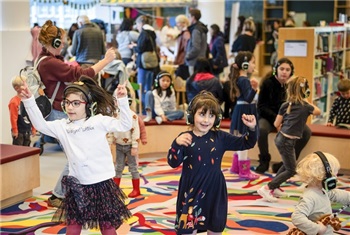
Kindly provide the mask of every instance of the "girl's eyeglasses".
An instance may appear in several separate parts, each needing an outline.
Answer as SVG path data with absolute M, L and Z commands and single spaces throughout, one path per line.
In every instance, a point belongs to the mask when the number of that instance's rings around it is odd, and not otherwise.
M 62 101 L 61 104 L 61 105 L 65 107 L 69 107 L 69 105 L 72 105 L 73 108 L 78 108 L 82 102 L 84 104 L 88 103 L 83 101 L 77 100 L 70 101 L 66 99 Z

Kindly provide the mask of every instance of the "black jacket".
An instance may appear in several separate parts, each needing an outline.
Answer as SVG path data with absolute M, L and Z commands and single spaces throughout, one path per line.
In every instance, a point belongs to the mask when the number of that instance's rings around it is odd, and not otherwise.
M 258 110 L 258 117 L 266 119 L 272 126 L 278 113 L 280 107 L 286 100 L 286 85 L 282 84 L 276 79 L 274 75 L 266 79 L 261 83 L 257 106 Z
M 138 55 L 136 61 L 136 63 L 137 67 L 142 68 L 141 58 L 141 54 L 144 52 L 149 51 L 156 51 L 157 55 L 156 35 L 154 31 L 152 30 L 147 30 L 143 29 L 140 34 L 137 42 L 137 46 L 135 47 L 135 51 Z M 158 60 L 159 62 L 159 57 Z M 152 44 L 153 42 L 153 46 Z

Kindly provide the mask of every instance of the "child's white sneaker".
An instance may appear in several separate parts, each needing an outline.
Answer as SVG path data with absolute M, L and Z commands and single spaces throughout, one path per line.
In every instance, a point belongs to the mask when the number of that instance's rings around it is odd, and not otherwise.
M 161 124 L 162 122 L 162 118 L 160 116 L 156 116 L 155 119 L 158 124 Z
M 147 117 L 143 119 L 144 122 L 148 122 L 153 118 L 149 116 L 145 116 Z
M 283 197 L 289 197 L 289 196 L 284 190 L 280 188 L 277 188 L 273 190 L 273 196 L 278 198 Z
M 257 192 L 261 197 L 267 201 L 272 202 L 277 202 L 278 200 L 273 194 L 273 190 L 271 190 L 266 186 L 262 186 L 261 188 L 257 190 Z

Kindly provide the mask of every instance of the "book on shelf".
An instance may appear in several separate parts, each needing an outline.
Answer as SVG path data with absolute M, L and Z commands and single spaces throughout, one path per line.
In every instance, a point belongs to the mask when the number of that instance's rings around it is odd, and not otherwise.
M 341 50 L 343 48 L 343 44 L 344 32 L 337 32 L 333 34 L 332 46 L 332 50 Z
M 329 34 L 326 34 L 322 33 L 318 35 L 318 40 L 317 47 L 318 51 L 323 52 L 329 52 L 329 44 L 330 44 L 329 42 L 330 38 Z
M 317 77 L 322 75 L 322 59 L 319 58 L 315 58 L 314 72 L 314 76 Z

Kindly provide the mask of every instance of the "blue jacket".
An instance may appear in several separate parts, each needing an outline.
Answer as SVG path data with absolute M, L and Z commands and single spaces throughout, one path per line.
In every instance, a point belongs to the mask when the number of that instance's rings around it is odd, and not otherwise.
M 228 62 L 226 53 L 225 44 L 222 31 L 217 36 L 212 38 L 210 44 L 212 57 L 212 65 L 215 65 L 219 67 L 215 69 L 213 67 L 213 70 L 214 74 L 218 74 L 222 72 L 224 68 L 228 66 Z

